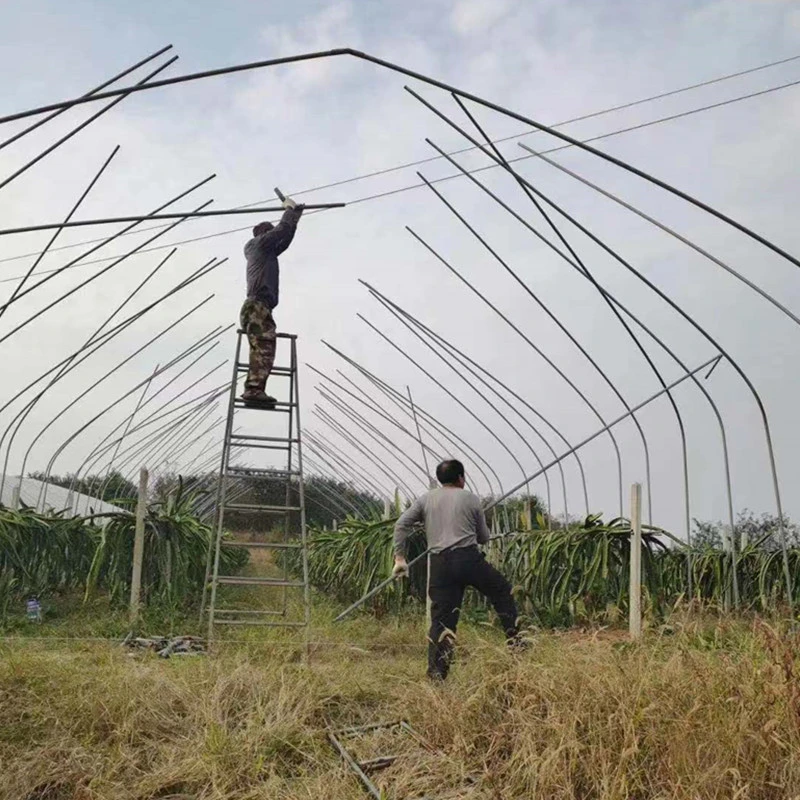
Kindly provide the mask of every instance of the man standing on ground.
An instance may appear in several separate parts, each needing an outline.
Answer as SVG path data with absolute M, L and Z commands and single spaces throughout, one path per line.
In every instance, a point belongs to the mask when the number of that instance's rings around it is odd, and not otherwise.
M 489 542 L 489 532 L 479 497 L 465 490 L 465 474 L 463 464 L 456 460 L 447 460 L 438 465 L 436 475 L 441 486 L 420 497 L 397 521 L 394 532 L 395 556 L 394 576 L 407 575 L 406 542 L 414 524 L 424 522 L 430 555 L 430 576 L 431 624 L 428 649 L 428 677 L 443 680 L 448 674 L 463 595 L 467 586 L 473 586 L 490 600 L 498 615 L 510 644 L 518 644 L 517 611 L 509 583 L 498 570 L 488 563 L 477 545 Z
M 267 221 L 260 223 L 253 228 L 253 238 L 248 241 L 244 249 L 247 265 L 247 297 L 240 312 L 240 324 L 243 331 L 247 334 L 250 348 L 249 369 L 242 398 L 246 405 L 258 407 L 274 407 L 276 400 L 265 393 L 265 386 L 274 363 L 276 346 L 276 327 L 272 314 L 273 309 L 278 305 L 279 293 L 279 266 L 278 257 L 288 248 L 294 237 L 297 225 L 305 207 L 286 197 L 283 202 L 285 210 L 277 226 Z

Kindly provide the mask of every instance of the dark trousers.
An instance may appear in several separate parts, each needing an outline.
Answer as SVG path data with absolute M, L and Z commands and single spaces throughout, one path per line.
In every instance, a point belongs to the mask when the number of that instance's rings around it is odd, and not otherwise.
M 489 599 L 498 615 L 507 637 L 511 640 L 517 636 L 517 609 L 511 593 L 510 585 L 500 572 L 487 562 L 482 552 L 475 546 L 447 550 L 430 556 L 430 574 L 431 624 L 428 649 L 428 677 L 444 679 L 447 675 L 452 658 L 455 635 L 464 593 L 467 586 L 472 586 Z

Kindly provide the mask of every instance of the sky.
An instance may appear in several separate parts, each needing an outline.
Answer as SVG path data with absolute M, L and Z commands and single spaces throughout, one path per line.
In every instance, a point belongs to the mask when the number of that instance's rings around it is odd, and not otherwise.
M 317 405 L 345 421 L 316 387 L 338 371 L 369 387 L 323 340 L 402 392 L 451 430 L 469 447 L 446 444 L 447 454 L 465 459 L 472 487 L 496 497 L 662 388 L 640 350 L 592 283 L 465 176 L 434 184 L 494 252 L 494 255 L 417 176 L 431 181 L 458 173 L 442 158 L 401 168 L 470 145 L 464 137 L 403 89 L 407 85 L 475 136 L 475 129 L 447 92 L 348 56 L 227 75 L 131 95 L 8 182 L 12 175 L 106 105 L 107 100 L 74 108 L 6 147 L 1 143 L 30 125 L 31 119 L 5 123 L 0 131 L 0 216 L 3 229 L 62 221 L 117 145 L 119 151 L 75 212 L 75 220 L 148 213 L 209 176 L 217 176 L 169 209 L 191 210 L 212 199 L 212 209 L 275 203 L 274 186 L 308 203 L 346 202 L 349 206 L 303 217 L 291 249 L 282 258 L 278 329 L 297 334 L 303 430 L 330 437 L 382 490 L 401 483 L 406 495 L 423 491 L 420 445 L 335 388 L 335 399 L 353 405 L 387 438 L 377 441 L 347 420 L 359 450 L 317 417 Z M 676 2 L 428 0 L 428 2 L 0 2 L 4 22 L 0 116 L 78 96 L 170 43 L 174 49 L 113 86 L 139 81 L 171 55 L 180 56 L 159 78 L 335 47 L 355 47 L 551 125 L 800 54 L 800 8 L 782 0 Z M 229 329 L 196 365 L 165 387 L 194 356 L 147 380 L 200 338 L 235 323 L 244 294 L 243 247 L 257 214 L 183 222 L 150 244 L 147 239 L 166 230 L 146 223 L 9 305 L 0 320 L 0 434 L 56 374 L 55 366 L 79 349 L 126 299 L 128 303 L 110 325 L 159 298 L 213 258 L 228 261 L 155 307 L 44 393 L 1 453 L 10 475 L 51 466 L 55 474 L 91 466 L 90 453 L 119 436 L 147 387 L 131 428 L 167 400 L 177 406 L 229 381 L 236 336 Z M 567 174 L 533 156 L 515 164 L 523 177 L 617 253 L 620 261 L 555 212 L 552 221 L 599 284 L 665 342 L 691 370 L 718 354 L 717 345 L 732 357 L 752 384 L 767 414 L 784 508 L 800 518 L 794 487 L 800 481 L 800 430 L 795 422 L 800 379 L 798 324 L 715 263 Z M 795 153 L 800 124 L 800 85 L 606 138 L 594 144 L 603 151 L 692 194 L 790 252 L 800 254 Z M 559 164 L 635 206 L 705 249 L 800 316 L 800 276 L 795 265 L 685 201 L 591 154 L 570 147 L 549 156 Z M 649 455 L 649 496 L 644 519 L 685 535 L 684 462 L 677 414 L 664 396 L 637 412 L 641 433 L 629 419 L 613 428 L 622 467 L 623 513 L 633 481 L 648 484 L 643 438 Z M 728 362 L 703 383 L 723 420 L 730 464 L 733 508 L 773 512 L 777 506 L 759 406 L 749 386 Z M 720 425 L 709 402 L 689 381 L 673 393 L 685 434 L 690 518 L 726 519 L 729 513 Z M 599 136 L 800 79 L 800 60 L 589 118 L 560 129 L 579 140 Z M 463 378 L 476 382 L 439 348 L 429 349 L 372 297 L 363 279 L 503 381 L 502 398 L 481 389 L 502 417 Z M 580 449 L 591 510 L 610 517 L 620 513 L 618 461 L 608 434 Z M 224 400 L 175 434 L 179 446 L 165 463 L 157 447 L 148 466 L 156 473 L 183 468 L 220 440 Z M 561 144 L 555 138 L 473 102 L 469 112 L 491 138 L 513 137 L 498 146 L 505 158 Z M 0 236 L 0 302 L 6 301 L 52 236 L 51 231 Z M 121 225 L 64 230 L 38 263 L 30 286 L 121 229 Z M 549 241 L 559 243 L 514 178 L 493 168 L 474 176 Z M 677 380 L 685 370 L 633 322 L 629 324 L 666 382 Z M 568 509 L 573 516 L 586 512 L 576 459 L 563 460 Z M 564 514 L 561 475 L 538 476 L 529 486 Z M 453 157 L 468 170 L 492 165 L 481 152 Z M 685 311 L 685 318 L 636 277 L 636 270 Z M 132 299 L 131 294 L 179 241 L 182 245 Z M 151 455 L 131 450 L 125 469 L 132 474 Z M 251 418 L 240 423 L 276 431 L 277 421 Z M 140 245 L 144 250 L 115 265 L 113 259 Z M 12 399 L 36 377 L 47 376 L 18 399 Z M 99 466 L 108 465 L 111 451 L 98 450 Z M 275 377 L 267 388 L 280 394 L 286 387 Z

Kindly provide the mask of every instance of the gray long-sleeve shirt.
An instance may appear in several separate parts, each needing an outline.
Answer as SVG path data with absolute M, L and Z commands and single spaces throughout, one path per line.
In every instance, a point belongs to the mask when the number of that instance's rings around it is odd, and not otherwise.
M 451 548 L 465 547 L 487 542 L 490 537 L 483 510 L 479 498 L 471 492 L 453 487 L 442 487 L 431 491 L 417 499 L 399 518 L 394 528 L 394 546 L 396 555 L 406 556 L 407 539 L 415 523 L 425 523 L 428 547 L 435 553 Z
M 279 295 L 279 267 L 278 256 L 284 252 L 291 243 L 295 233 L 297 224 L 303 211 L 301 207 L 296 209 L 287 209 L 278 224 L 267 232 L 249 240 L 244 248 L 247 265 L 247 298 L 253 300 L 258 300 L 266 304 L 272 310 L 278 305 Z

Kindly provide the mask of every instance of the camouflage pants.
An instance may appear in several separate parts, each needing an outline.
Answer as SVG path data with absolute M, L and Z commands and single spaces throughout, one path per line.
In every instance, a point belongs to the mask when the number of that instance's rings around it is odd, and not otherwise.
M 240 321 L 241 329 L 247 334 L 250 352 L 249 357 L 249 370 L 244 389 L 251 391 L 263 391 L 274 363 L 276 348 L 276 327 L 271 311 L 267 305 L 260 301 L 248 299 L 243 304 L 240 314 Z

